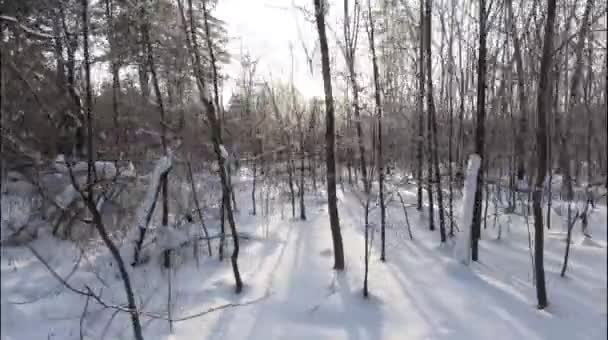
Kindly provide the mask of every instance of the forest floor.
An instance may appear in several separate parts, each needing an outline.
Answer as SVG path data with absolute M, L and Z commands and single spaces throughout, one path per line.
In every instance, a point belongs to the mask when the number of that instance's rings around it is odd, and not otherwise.
M 340 222 L 345 251 L 346 271 L 333 271 L 333 253 L 325 194 L 321 191 L 306 196 L 307 220 L 292 219 L 288 200 L 273 205 L 268 216 L 250 216 L 250 188 L 242 183 L 237 200 L 242 209 L 237 216 L 237 228 L 251 237 L 242 240 L 239 265 L 245 285 L 242 294 L 234 295 L 234 281 L 229 259 L 219 262 L 217 257 L 203 257 L 198 265 L 184 253 L 182 262 L 171 271 L 173 318 L 180 318 L 230 303 L 246 305 L 224 308 L 189 320 L 175 322 L 171 333 L 167 320 L 142 316 L 145 339 L 464 339 L 468 340 L 505 339 L 607 339 L 607 246 L 606 205 L 598 205 L 590 217 L 591 241 L 582 237 L 579 224 L 574 234 L 566 278 L 559 277 L 565 246 L 565 234 L 558 218 L 545 235 L 545 265 L 549 307 L 542 311 L 537 310 L 528 239 L 528 229 L 521 216 L 503 214 L 496 223 L 503 225 L 501 236 L 497 241 L 498 229 L 490 219 L 480 242 L 480 261 L 467 267 L 454 259 L 454 240 L 440 246 L 439 231 L 428 231 L 428 215 L 408 208 L 414 240 L 409 239 L 401 205 L 396 201 L 389 207 L 386 243 L 386 263 L 379 260 L 380 238 L 377 207 L 372 211 L 371 220 L 375 222 L 369 276 L 369 298 L 362 297 L 364 246 L 363 208 L 358 194 L 346 185 L 338 189 Z M 3 248 L 1 264 L 2 284 L 2 339 L 79 339 L 81 330 L 85 339 L 132 339 L 129 318 L 90 301 L 86 318 L 80 320 L 86 299 L 63 288 L 31 254 L 26 248 Z M 167 315 L 168 272 L 159 268 L 159 261 L 154 260 L 144 266 L 130 269 L 140 305 L 146 312 Z M 125 300 L 122 285 L 116 276 L 107 274 L 101 268 L 111 262 L 102 247 L 96 254 L 88 256 L 68 279 L 77 287 L 104 279 L 104 298 L 120 303 Z M 74 266 L 78 253 L 70 243 L 43 235 L 32 244 L 61 275 L 68 275 Z M 414 203 L 416 192 L 401 188 L 407 204 Z

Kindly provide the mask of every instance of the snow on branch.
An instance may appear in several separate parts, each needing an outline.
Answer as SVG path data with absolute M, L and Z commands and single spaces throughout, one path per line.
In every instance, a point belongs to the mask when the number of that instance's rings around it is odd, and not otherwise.
M 222 158 L 224 158 L 226 160 L 230 159 L 229 158 L 229 154 L 223 144 L 219 144 L 221 145 L 219 146 Z

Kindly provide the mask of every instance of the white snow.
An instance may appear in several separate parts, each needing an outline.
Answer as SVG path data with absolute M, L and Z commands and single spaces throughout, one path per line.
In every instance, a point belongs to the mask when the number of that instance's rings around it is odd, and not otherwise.
M 606 298 L 607 274 L 606 205 L 598 205 L 589 222 L 594 228 L 593 240 L 585 242 L 578 226 L 574 229 L 567 278 L 559 277 L 564 251 L 563 232 L 552 228 L 545 236 L 545 263 L 549 308 L 537 311 L 524 219 L 518 215 L 510 215 L 513 227 L 504 229 L 500 242 L 495 240 L 497 229 L 490 225 L 481 232 L 480 261 L 463 267 L 446 247 L 440 246 L 438 231 L 429 232 L 427 217 L 408 207 L 414 240 L 409 240 L 400 204 L 396 202 L 387 208 L 387 262 L 379 262 L 379 235 L 374 235 L 369 277 L 370 299 L 362 298 L 364 242 L 363 209 L 356 195 L 346 185 L 344 193 L 339 189 L 339 213 L 345 252 L 346 271 L 339 273 L 332 270 L 333 257 L 326 201 L 313 192 L 306 196 L 307 221 L 280 219 L 282 209 L 289 216 L 289 200 L 271 200 L 270 216 L 254 216 L 244 213 L 236 215 L 238 231 L 252 236 L 241 240 L 239 266 L 245 286 L 241 295 L 234 295 L 234 282 L 229 259 L 232 241 L 228 238 L 225 261 L 217 260 L 217 239 L 213 242 L 214 258 L 207 258 L 200 249 L 201 262 L 198 268 L 192 258 L 192 247 L 175 250 L 181 265 L 169 271 L 161 270 L 159 258 L 129 270 L 139 307 L 147 313 L 167 315 L 168 274 L 172 275 L 172 316 L 180 318 L 230 303 L 249 303 L 245 306 L 226 308 L 176 324 L 171 335 L 166 321 L 142 316 L 145 339 L 392 339 L 535 340 L 606 339 Z M 18 340 L 41 339 L 79 339 L 80 317 L 86 299 L 63 288 L 24 247 L 2 248 L 2 339 Z M 92 249 L 68 281 L 77 288 L 88 285 L 95 291 L 102 291 L 103 300 L 116 304 L 126 303 L 123 288 L 106 248 Z M 90 300 L 88 314 L 82 323 L 85 339 L 132 339 L 129 316 L 103 308 Z M 31 243 L 60 275 L 68 276 L 78 258 L 78 251 L 72 243 L 56 240 L 47 235 Z M 156 227 L 161 245 L 173 244 L 193 227 L 183 226 L 182 231 L 167 229 L 168 238 Z M 243 210 L 250 205 L 250 187 L 242 180 L 243 191 L 236 191 L 239 206 Z M 415 202 L 415 186 L 402 186 L 407 206 Z M 169 159 L 158 161 L 155 171 L 171 166 Z M 215 235 L 218 222 L 210 218 L 206 221 Z M 379 209 L 374 209 L 370 217 L 373 223 L 378 221 Z M 479 162 L 474 159 L 469 165 L 470 175 Z
M 188 230 L 184 231 L 169 226 L 165 227 L 160 227 L 156 229 L 156 240 L 159 250 L 165 250 L 172 249 L 176 248 L 185 242 L 189 240 Z
M 229 154 L 223 144 L 220 144 L 219 148 L 220 148 L 221 155 L 223 159 L 228 160 L 229 158 Z
M 61 208 L 66 209 L 76 198 L 78 194 L 78 192 L 74 186 L 70 184 L 59 194 L 54 198 L 56 202 Z
M 455 252 L 457 259 L 467 265 L 469 265 L 471 260 L 471 229 L 474 206 L 474 200 L 477 183 L 477 177 L 481 162 L 481 158 L 476 154 L 472 154 L 469 158 L 464 185 L 462 202 L 461 205 L 461 219 L 460 224 L 462 232 L 458 234 Z

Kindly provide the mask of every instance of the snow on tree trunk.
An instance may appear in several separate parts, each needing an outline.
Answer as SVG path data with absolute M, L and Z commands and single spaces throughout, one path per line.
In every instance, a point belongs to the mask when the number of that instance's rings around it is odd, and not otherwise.
M 481 162 L 481 158 L 476 154 L 472 154 L 469 158 L 466 176 L 464 185 L 462 205 L 462 219 L 461 221 L 462 231 L 459 235 L 455 250 L 455 254 L 458 260 L 462 262 L 466 265 L 470 264 L 471 258 L 471 230 L 475 196 L 477 181 L 477 174 L 479 170 Z

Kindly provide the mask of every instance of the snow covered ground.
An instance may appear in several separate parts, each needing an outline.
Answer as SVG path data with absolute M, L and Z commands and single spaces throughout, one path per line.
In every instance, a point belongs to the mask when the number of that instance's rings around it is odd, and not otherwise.
M 191 248 L 179 254 L 182 263 L 171 272 L 173 318 L 187 317 L 227 303 L 245 303 L 244 306 L 228 307 L 192 319 L 174 322 L 172 334 L 167 321 L 161 318 L 167 314 L 168 272 L 161 270 L 157 258 L 143 266 L 130 269 L 140 309 L 160 317 L 142 316 L 145 339 L 464 339 L 468 340 L 503 339 L 607 339 L 606 206 L 598 206 L 591 217 L 592 241 L 582 239 L 579 226 L 574 234 L 567 277 L 559 277 L 565 246 L 565 234 L 556 219 L 545 237 L 545 261 L 549 307 L 543 311 L 537 310 L 526 226 L 519 215 L 503 215 L 498 221 L 503 227 L 500 241 L 492 222 L 482 233 L 479 262 L 466 267 L 454 258 L 454 241 L 440 247 L 439 231 L 429 232 L 426 216 L 412 208 L 408 209 L 414 240 L 409 240 L 401 207 L 397 201 L 388 208 L 387 263 L 379 262 L 379 232 L 374 234 L 369 278 L 370 299 L 362 298 L 364 244 L 363 235 L 363 211 L 358 196 L 345 184 L 345 191 L 339 190 L 339 212 L 345 251 L 346 271 L 339 273 L 332 270 L 333 256 L 326 202 L 322 192 L 307 195 L 307 221 L 292 220 L 288 200 L 273 205 L 268 216 L 250 216 L 250 190 L 244 182 L 237 198 L 241 210 L 237 217 L 237 229 L 253 236 L 242 241 L 239 264 L 245 286 L 241 295 L 235 295 L 230 262 L 202 256 L 199 266 L 189 256 Z M 31 254 L 26 248 L 3 248 L 1 261 L 2 339 L 79 339 L 81 330 L 85 339 L 132 339 L 128 315 L 103 308 L 90 300 L 86 318 L 80 319 L 87 299 L 64 289 Z M 115 267 L 102 247 L 81 257 L 73 244 L 42 234 L 32 244 L 57 271 L 76 287 L 90 286 L 107 300 L 119 304 L 126 301 Z M 416 193 L 403 188 L 402 193 L 408 204 L 414 202 Z M 378 221 L 376 208 L 371 220 Z

